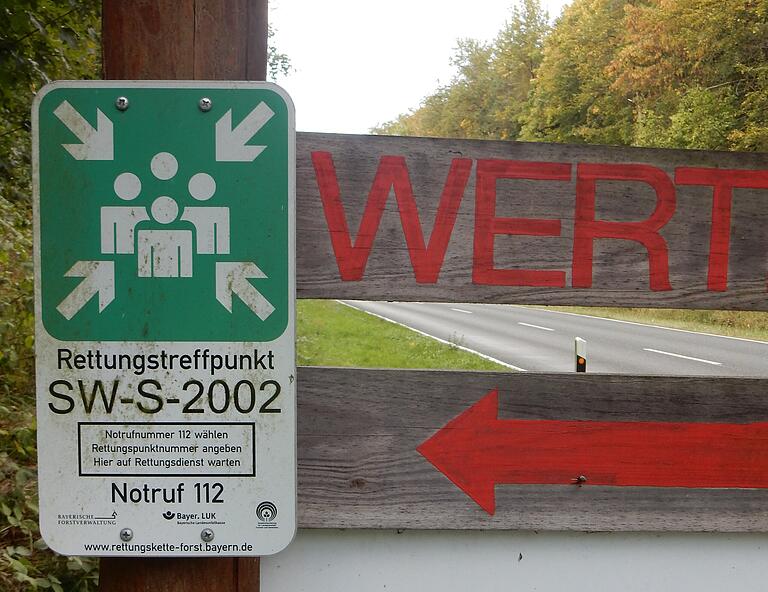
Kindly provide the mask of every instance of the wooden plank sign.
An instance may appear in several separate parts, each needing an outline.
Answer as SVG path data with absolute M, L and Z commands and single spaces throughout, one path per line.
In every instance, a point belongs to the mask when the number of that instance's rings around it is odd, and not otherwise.
M 298 297 L 440 301 L 453 301 L 739 309 L 768 310 L 766 291 L 766 249 L 768 245 L 768 155 L 550 144 L 299 133 L 297 143 L 298 263 Z
M 768 400 L 762 379 L 659 377 L 576 374 L 532 374 L 307 368 L 299 369 L 299 524 L 311 528 L 347 528 L 722 531 L 766 531 L 768 522 L 764 509 L 768 499 Z

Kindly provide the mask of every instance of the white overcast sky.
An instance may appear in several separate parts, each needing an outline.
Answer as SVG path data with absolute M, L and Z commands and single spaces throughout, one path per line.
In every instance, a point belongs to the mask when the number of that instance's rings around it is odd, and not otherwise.
M 270 21 L 276 32 L 273 42 L 279 51 L 290 56 L 293 68 L 291 74 L 276 81 L 292 96 L 296 107 L 298 131 L 367 133 L 370 128 L 418 106 L 421 100 L 439 86 L 450 81 L 454 71 L 449 62 L 458 38 L 469 38 L 491 41 L 504 24 L 515 0 L 390 0 L 384 1 L 358 0 L 270 0 Z M 542 4 L 553 20 L 569 0 L 542 0 Z

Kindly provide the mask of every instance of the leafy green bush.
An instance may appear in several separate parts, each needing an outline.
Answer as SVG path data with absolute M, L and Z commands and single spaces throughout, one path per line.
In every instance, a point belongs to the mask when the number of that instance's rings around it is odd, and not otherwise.
M 69 590 L 85 592 L 95 590 L 97 561 L 89 559 L 61 557 L 49 551 L 39 535 L 36 478 L 36 437 L 34 415 L 34 330 L 30 218 L 27 206 L 2 199 L 0 203 L 0 347 L 0 545 L 3 549 L 0 559 L 0 588 L 5 592 L 46 589 L 58 592 Z
M 74 591 L 87 592 L 96 590 L 98 561 L 92 558 L 66 557 L 50 552 L 39 534 L 35 463 L 36 459 L 36 433 L 32 419 L 0 406 L 0 412 L 6 420 L 14 416 L 17 421 L 0 429 L 0 543 L 3 549 L 0 559 L 0 588 L 5 592 L 20 592 L 24 590 L 51 590 L 55 592 Z
M 34 302 L 33 297 L 30 108 L 33 96 L 40 87 L 51 80 L 92 78 L 98 75 L 100 2 L 96 0 L 13 0 L 0 6 L 0 548 L 0 590 L 7 592 L 38 590 L 89 592 L 97 587 L 97 560 L 62 557 L 50 551 L 40 537 L 37 506 L 34 368 Z

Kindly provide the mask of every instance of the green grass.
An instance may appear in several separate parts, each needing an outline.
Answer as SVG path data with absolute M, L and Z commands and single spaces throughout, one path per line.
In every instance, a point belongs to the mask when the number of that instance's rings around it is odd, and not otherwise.
M 297 303 L 297 364 L 302 365 L 440 369 L 483 370 L 509 371 L 508 368 L 462 350 L 455 345 L 448 345 L 423 336 L 402 327 L 351 308 L 334 301 L 302 300 Z
M 761 312 L 667 309 L 586 307 L 539 307 L 575 313 L 670 327 L 693 331 L 753 339 L 768 341 L 768 313 Z

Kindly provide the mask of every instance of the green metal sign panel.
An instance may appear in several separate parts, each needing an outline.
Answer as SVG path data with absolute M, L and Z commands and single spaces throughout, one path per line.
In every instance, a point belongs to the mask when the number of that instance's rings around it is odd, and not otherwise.
M 288 217 L 289 108 L 282 96 L 270 88 L 207 89 L 205 98 L 197 88 L 133 88 L 125 110 L 116 108 L 115 88 L 63 88 L 48 91 L 39 104 L 40 220 L 43 325 L 52 336 L 62 340 L 201 341 L 270 340 L 284 332 L 287 323 Z M 210 101 L 208 111 L 200 108 L 201 97 Z

